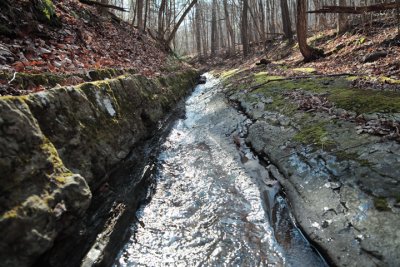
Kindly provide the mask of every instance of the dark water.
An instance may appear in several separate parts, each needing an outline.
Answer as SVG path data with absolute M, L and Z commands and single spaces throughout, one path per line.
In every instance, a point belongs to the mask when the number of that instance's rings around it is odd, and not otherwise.
M 250 121 L 227 104 L 217 80 L 208 74 L 208 82 L 204 85 L 199 85 L 186 103 L 186 117 L 177 121 L 163 145 L 158 158 L 157 187 L 150 203 L 140 208 L 136 215 L 140 223 L 132 223 L 132 232 L 136 232 L 122 250 L 115 262 L 115 266 L 326 266 L 325 262 L 309 244 L 295 226 L 286 201 L 279 192 L 279 185 L 271 178 L 267 169 L 245 145 L 242 138 Z

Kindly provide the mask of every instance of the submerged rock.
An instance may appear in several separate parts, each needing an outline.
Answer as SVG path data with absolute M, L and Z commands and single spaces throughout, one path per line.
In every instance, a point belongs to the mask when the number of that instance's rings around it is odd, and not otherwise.
M 207 82 L 207 78 L 205 76 L 201 75 L 198 80 L 198 84 L 205 84 Z

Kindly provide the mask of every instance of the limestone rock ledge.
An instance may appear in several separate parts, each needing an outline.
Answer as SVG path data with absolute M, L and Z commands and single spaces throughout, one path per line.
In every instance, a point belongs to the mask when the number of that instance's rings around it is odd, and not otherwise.
M 238 102 L 245 112 L 254 122 L 250 127 L 246 141 L 252 146 L 255 151 L 270 161 L 269 171 L 282 185 L 291 204 L 293 212 L 301 229 L 329 260 L 333 266 L 397 266 L 400 261 L 398 252 L 400 248 L 400 232 L 398 226 L 400 215 L 398 206 L 399 178 L 399 157 L 400 145 L 392 141 L 382 142 L 379 137 L 357 134 L 355 126 L 351 122 L 340 121 L 335 124 L 326 114 L 315 112 L 305 125 L 300 118 L 310 115 L 297 110 L 289 116 L 276 111 L 265 110 L 263 106 L 259 106 L 260 101 L 251 102 L 251 98 L 245 98 L 240 92 L 230 96 L 231 100 Z M 308 130 L 311 125 L 323 125 L 330 142 L 319 145 L 304 145 L 295 140 L 305 131 L 307 138 L 313 134 Z M 330 149 L 328 145 L 335 146 Z
M 42 254 L 52 246 L 55 238 L 72 222 L 80 219 L 90 205 L 92 194 L 104 181 L 106 174 L 127 156 L 138 143 L 148 138 L 153 134 L 158 122 L 193 85 L 197 72 L 192 69 L 164 77 L 149 79 L 139 75 L 127 75 L 108 80 L 85 83 L 77 86 L 56 88 L 46 91 L 19 97 L 0 97 L 0 237 L 0 250 L 1 266 L 29 266 Z

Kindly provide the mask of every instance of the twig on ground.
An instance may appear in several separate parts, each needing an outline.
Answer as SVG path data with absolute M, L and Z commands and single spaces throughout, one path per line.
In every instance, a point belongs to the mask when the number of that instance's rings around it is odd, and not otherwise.
M 13 74 L 13 78 L 7 83 L 10 84 L 15 80 L 15 79 L 18 72 L 16 72 Z

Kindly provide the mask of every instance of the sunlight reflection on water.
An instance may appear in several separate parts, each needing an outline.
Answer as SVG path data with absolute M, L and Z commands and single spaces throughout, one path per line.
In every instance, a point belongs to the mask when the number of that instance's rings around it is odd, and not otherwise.
M 115 266 L 282 266 L 286 265 L 297 266 L 318 266 L 318 259 L 309 256 L 310 248 L 293 260 L 286 256 L 288 250 L 278 244 L 268 218 L 259 184 L 261 180 L 269 179 L 268 173 L 252 153 L 248 152 L 240 154 L 233 141 L 232 136 L 237 133 L 238 126 L 247 121 L 246 117 L 232 109 L 225 101 L 218 88 L 218 80 L 208 75 L 208 83 L 197 86 L 193 94 L 187 101 L 185 118 L 177 121 L 163 145 L 161 153 L 158 158 L 157 188 L 150 203 L 137 211 L 137 218 L 144 223 L 144 227 L 134 224 L 131 229 L 136 233 L 125 246 L 116 260 Z

